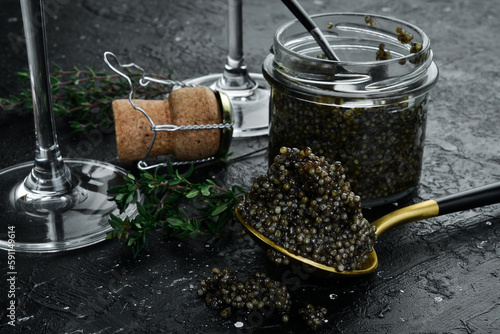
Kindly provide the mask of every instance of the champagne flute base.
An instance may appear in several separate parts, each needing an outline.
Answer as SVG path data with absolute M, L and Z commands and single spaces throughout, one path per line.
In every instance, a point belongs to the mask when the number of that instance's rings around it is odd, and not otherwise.
M 123 178 L 126 174 L 124 170 L 118 167 L 107 163 L 85 159 L 63 159 L 65 163 L 78 180 L 76 187 L 66 194 L 30 194 L 24 187 L 24 180 L 33 168 L 33 162 L 24 163 L 9 167 L 0 171 L 0 249 L 19 252 L 47 253 L 65 251 L 85 247 L 105 240 L 108 232 L 112 230 L 108 221 L 110 214 L 122 217 L 135 215 L 136 205 L 130 205 L 124 214 L 120 214 L 115 202 L 111 200 L 108 194 L 108 189 L 124 183 Z

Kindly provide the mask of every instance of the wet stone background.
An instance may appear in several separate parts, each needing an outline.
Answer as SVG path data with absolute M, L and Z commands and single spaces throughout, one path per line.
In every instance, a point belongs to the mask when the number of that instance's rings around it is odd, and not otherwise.
M 239 226 L 229 226 L 222 238 L 206 242 L 166 240 L 158 234 L 149 238 L 147 248 L 137 260 L 117 241 L 109 241 L 84 249 L 53 255 L 17 254 L 17 327 L 7 326 L 6 257 L 0 253 L 0 333 L 303 333 L 309 330 L 295 315 L 285 326 L 278 317 L 247 316 L 244 312 L 224 320 L 197 296 L 199 281 L 210 275 L 211 267 L 230 268 L 243 279 L 258 270 L 284 282 L 292 295 L 294 312 L 308 302 L 328 308 L 327 321 L 317 333 L 497 333 L 500 329 L 500 207 L 493 206 L 431 219 L 401 227 L 383 236 L 376 245 L 381 267 L 372 275 L 349 280 L 308 278 L 303 272 L 272 265 L 266 258 L 263 251 L 248 238 L 236 239 Z M 407 204 L 499 181 L 500 149 L 500 64 L 496 32 L 500 31 L 500 1 L 409 1 L 365 0 L 359 1 L 315 0 L 301 2 L 309 13 L 342 11 L 384 14 L 414 23 L 429 35 L 440 72 L 439 82 L 432 92 L 422 177 L 417 193 L 403 202 L 365 213 L 369 219 Z M 226 0 L 169 1 L 51 0 L 47 27 L 49 59 L 64 68 L 91 66 L 95 62 L 98 69 L 107 70 L 102 58 L 104 51 L 112 51 L 124 62 L 134 61 L 153 73 L 172 73 L 173 78 L 181 80 L 222 70 L 226 54 Z M 260 72 L 260 64 L 268 52 L 275 29 L 292 18 L 280 1 L 244 1 L 244 52 L 251 72 Z M 17 72 L 27 67 L 19 1 L 3 0 L 0 6 L 0 97 L 18 93 L 25 86 L 17 81 Z M 15 110 L 0 113 L 0 168 L 34 159 L 33 114 L 29 111 Z M 122 164 L 117 161 L 113 133 L 99 137 L 72 133 L 65 118 L 57 118 L 60 146 L 65 157 L 77 156 L 111 162 L 136 172 L 134 164 Z M 253 178 L 267 170 L 266 153 L 242 161 L 200 170 L 199 176 L 212 177 L 223 185 L 238 184 L 248 189 Z M 234 141 L 230 150 L 239 155 L 267 145 L 267 136 Z

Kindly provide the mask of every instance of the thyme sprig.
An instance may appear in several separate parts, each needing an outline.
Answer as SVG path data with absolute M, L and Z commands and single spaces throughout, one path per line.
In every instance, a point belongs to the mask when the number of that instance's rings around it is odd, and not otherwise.
M 162 230 L 165 236 L 182 238 L 189 237 L 194 238 L 199 235 L 205 235 L 218 237 L 226 224 L 234 222 L 234 209 L 238 202 L 238 198 L 245 192 L 240 186 L 233 186 L 229 189 L 225 189 L 219 186 L 212 180 L 208 179 L 201 183 L 194 183 L 188 180 L 194 169 L 192 164 L 186 172 L 181 173 L 168 162 L 166 173 L 159 173 L 157 169 L 154 173 L 143 171 L 138 179 L 131 174 L 125 177 L 125 184 L 108 190 L 122 213 L 130 205 L 137 205 L 138 215 L 132 218 L 127 216 L 123 219 L 114 215 L 110 216 L 109 222 L 113 230 L 107 234 L 107 239 L 125 239 L 125 245 L 131 248 L 135 258 L 145 246 L 147 235 L 152 232 Z M 139 193 L 143 195 L 143 202 L 137 201 Z
M 96 71 L 96 64 L 91 67 L 86 66 L 83 70 L 75 66 L 70 70 L 64 70 L 58 65 L 53 62 L 54 72 L 50 74 L 51 88 L 55 116 L 70 115 L 69 125 L 76 131 L 83 131 L 87 129 L 98 128 L 107 129 L 111 127 L 113 123 L 111 103 L 114 99 L 127 97 L 130 91 L 128 84 L 120 75 L 110 75 Z M 31 89 L 25 88 L 17 95 L 11 95 L 7 98 L 0 98 L 0 111 L 17 109 L 28 110 L 33 109 Z M 155 84 L 140 88 L 140 98 L 148 98 L 153 99 L 169 92 L 170 88 Z M 29 81 L 29 69 L 17 73 L 19 81 L 27 85 Z M 133 73 L 127 70 L 129 77 L 134 78 L 139 77 L 142 73 Z M 167 76 L 147 74 L 164 79 L 170 79 L 170 72 Z

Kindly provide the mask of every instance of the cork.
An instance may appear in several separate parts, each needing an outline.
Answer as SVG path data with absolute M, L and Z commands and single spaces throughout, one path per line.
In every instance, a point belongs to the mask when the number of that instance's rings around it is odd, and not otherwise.
M 167 100 L 133 100 L 134 104 L 146 111 L 156 125 L 195 125 L 218 124 L 222 123 L 222 112 L 220 104 L 213 91 L 205 87 L 185 87 L 172 92 Z M 133 108 L 128 99 L 113 100 L 112 106 L 114 117 L 118 156 L 119 160 L 124 162 L 139 160 L 145 158 L 154 134 L 151 128 L 151 124 L 141 112 Z M 168 132 L 159 130 L 149 157 L 170 154 L 180 160 L 194 160 L 206 158 L 216 155 L 221 145 L 221 129 L 205 129 L 201 130 L 187 130 Z

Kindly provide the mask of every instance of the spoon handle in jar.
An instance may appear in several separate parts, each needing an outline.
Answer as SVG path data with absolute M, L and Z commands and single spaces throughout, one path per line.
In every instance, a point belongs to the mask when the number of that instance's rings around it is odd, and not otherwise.
M 281 0 L 288 8 L 292 13 L 305 28 L 313 37 L 316 41 L 329 60 L 338 60 L 338 58 L 333 51 L 321 31 L 302 7 L 296 0 Z
M 500 182 L 492 184 L 446 196 L 436 200 L 439 207 L 439 215 L 444 215 L 450 213 L 472 209 L 478 207 L 499 203 L 500 203 Z

